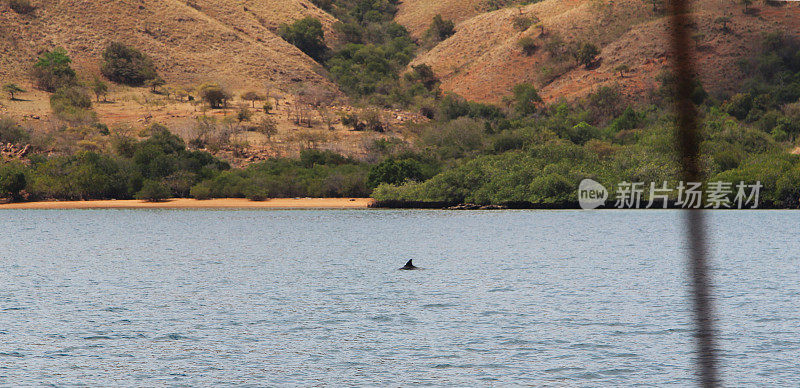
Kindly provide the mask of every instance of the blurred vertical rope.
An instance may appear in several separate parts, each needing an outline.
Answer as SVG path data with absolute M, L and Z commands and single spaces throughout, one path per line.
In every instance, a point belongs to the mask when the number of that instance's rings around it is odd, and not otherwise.
M 682 169 L 682 179 L 686 182 L 702 182 L 703 178 L 700 163 L 700 139 L 698 123 L 698 111 L 691 98 L 696 82 L 695 78 L 696 70 L 692 54 L 688 29 L 692 21 L 689 12 L 690 0 L 668 0 L 670 15 L 671 42 L 673 67 L 676 83 L 676 91 L 675 105 L 677 120 L 676 142 L 678 142 Z M 708 252 L 706 241 L 705 219 L 703 210 L 685 210 L 686 231 L 689 249 L 689 263 L 691 267 L 693 306 L 695 315 L 698 373 L 702 387 L 715 387 L 720 385 L 718 373 L 713 324 L 713 312 L 710 291 L 711 287 L 708 270 Z

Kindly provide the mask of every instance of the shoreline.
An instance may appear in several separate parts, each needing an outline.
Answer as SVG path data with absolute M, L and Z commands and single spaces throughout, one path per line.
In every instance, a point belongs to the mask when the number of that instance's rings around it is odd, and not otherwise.
M 98 200 L 76 201 L 55 201 L 23 202 L 0 204 L 0 210 L 9 209 L 49 210 L 84 209 L 366 209 L 372 207 L 376 201 L 370 198 L 278 198 L 261 201 L 253 201 L 242 198 L 232 198 L 201 200 L 182 198 L 177 198 L 161 202 L 148 202 L 140 200 Z

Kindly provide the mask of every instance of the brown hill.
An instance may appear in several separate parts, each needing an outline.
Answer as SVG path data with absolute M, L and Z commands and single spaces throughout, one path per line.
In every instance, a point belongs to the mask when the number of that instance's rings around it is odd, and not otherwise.
M 33 1 L 37 8 L 32 15 L 20 15 L 10 10 L 7 1 L 0 2 L 0 78 L 24 84 L 38 52 L 58 46 L 64 47 L 72 56 L 77 70 L 84 76 L 97 72 L 102 51 L 109 41 L 118 40 L 142 50 L 153 58 L 161 75 L 170 83 L 188 85 L 210 80 L 218 81 L 232 88 L 257 87 L 269 82 L 285 88 L 297 82 L 312 82 L 333 86 L 320 74 L 322 70 L 318 64 L 275 34 L 278 24 L 311 15 L 320 18 L 328 30 L 335 19 L 306 0 L 244 0 L 235 2 L 224 0 L 99 0 L 48 1 Z
M 411 64 L 430 64 L 443 81 L 443 88 L 477 101 L 500 102 L 517 83 L 530 82 L 539 87 L 545 100 L 582 97 L 603 85 L 619 85 L 623 93 L 633 98 L 640 97 L 655 86 L 655 76 L 668 65 L 667 34 L 669 30 L 666 17 L 652 9 L 652 3 L 635 0 L 618 0 L 611 2 L 580 0 L 547 0 L 521 8 L 523 17 L 535 16 L 542 21 L 543 29 L 533 26 L 525 31 L 516 30 L 512 21 L 521 14 L 516 7 L 474 16 L 459 24 L 455 35 L 419 57 Z M 707 0 L 696 3 L 694 33 L 698 38 L 697 55 L 701 70 L 701 79 L 708 90 L 723 91 L 735 86 L 735 80 L 741 76 L 735 64 L 738 59 L 750 53 L 764 32 L 779 30 L 797 34 L 800 21 L 800 8 L 795 5 L 777 6 L 762 5 L 751 14 L 744 14 L 742 7 L 717 0 Z M 590 42 L 602 49 L 596 65 L 590 70 L 578 65 L 570 58 L 555 58 L 544 49 L 547 43 L 555 41 L 557 36 L 565 43 Z M 532 56 L 525 56 L 517 43 L 524 36 L 532 36 L 539 48 Z M 731 17 L 726 32 L 715 20 L 723 16 Z M 614 69 L 625 64 L 632 70 L 622 76 Z
M 439 13 L 444 18 L 459 23 L 472 17 L 479 14 L 480 5 L 484 0 L 441 0 L 437 1 L 425 0 L 404 0 L 401 4 L 398 12 L 396 16 L 396 21 L 406 27 L 414 38 L 420 38 L 429 27 L 434 17 Z

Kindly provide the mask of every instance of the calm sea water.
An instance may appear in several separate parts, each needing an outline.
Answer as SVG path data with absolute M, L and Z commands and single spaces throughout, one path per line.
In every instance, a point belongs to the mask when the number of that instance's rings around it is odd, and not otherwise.
M 680 213 L 672 211 L 507 211 L 485 212 L 427 211 L 0 211 L 0 386 L 343 386 L 406 386 L 410 385 L 507 386 L 686 386 L 694 383 L 692 331 Z M 723 378 L 728 386 L 800 386 L 800 213 L 777 211 L 712 213 L 713 265 Z M 397 271 L 410 257 L 424 271 Z

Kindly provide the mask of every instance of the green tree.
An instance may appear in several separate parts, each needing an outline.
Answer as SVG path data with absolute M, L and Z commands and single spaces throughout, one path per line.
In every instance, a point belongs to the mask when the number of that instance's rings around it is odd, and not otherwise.
M 158 75 L 154 64 L 152 60 L 142 52 L 134 48 L 129 47 L 119 42 L 112 42 L 103 53 L 103 62 L 101 66 L 101 73 L 110 80 L 117 83 L 133 86 L 141 86 L 150 80 L 157 79 Z
M 198 94 L 200 95 L 201 99 L 208 103 L 212 109 L 218 109 L 226 106 L 228 101 L 231 97 L 229 93 L 218 84 L 214 83 L 208 83 L 201 85 L 198 89 Z
M 53 92 L 62 87 L 74 85 L 76 81 L 76 73 L 70 66 L 71 60 L 63 48 L 57 48 L 52 51 L 46 51 L 41 54 L 34 66 L 33 74 L 40 88 L 49 92 Z
M 600 52 L 598 48 L 594 44 L 590 43 L 583 43 L 574 51 L 573 55 L 578 63 L 579 65 L 583 65 L 587 67 L 594 63 L 595 59 Z
M 537 111 L 537 104 L 543 101 L 542 100 L 535 87 L 530 84 L 518 84 L 513 89 L 513 97 L 515 104 L 515 110 L 519 115 L 526 116 L 533 114 Z
M 455 25 L 453 21 L 443 19 L 442 15 L 438 14 L 433 18 L 432 24 L 427 31 L 426 34 L 433 42 L 439 42 L 444 40 L 455 34 Z
M 405 159 L 401 160 L 387 159 L 376 165 L 370 171 L 367 183 L 369 188 L 374 188 L 383 183 L 394 184 L 402 184 L 409 180 L 419 181 L 425 178 L 420 167 L 418 162 L 412 159 Z
M 313 59 L 319 62 L 323 62 L 327 56 L 328 50 L 324 40 L 324 31 L 321 23 L 318 19 L 311 17 L 307 17 L 296 21 L 292 25 L 282 24 L 279 28 L 278 33 L 282 38 L 296 47 Z
M 12 83 L 9 83 L 4 85 L 2 89 L 10 95 L 10 100 L 14 101 L 15 99 L 16 101 L 15 94 L 18 93 L 22 93 L 26 92 L 25 90 L 20 87 L 16 84 Z
M 616 66 L 614 69 L 615 72 L 619 72 L 620 76 L 620 77 L 624 77 L 624 73 L 628 72 L 631 70 L 629 65 L 625 64 L 623 64 Z
M 158 92 L 158 88 L 165 85 L 166 81 L 159 76 L 157 76 L 154 78 L 146 81 L 145 84 L 149 87 L 151 88 L 151 92 L 153 93 L 157 93 Z
M 27 182 L 25 171 L 25 167 L 19 164 L 13 163 L 6 164 L 0 164 L 0 198 L 9 198 L 13 201 L 19 201 L 22 197 L 21 193 L 26 188 Z

